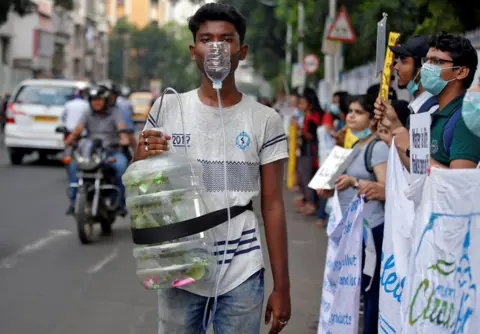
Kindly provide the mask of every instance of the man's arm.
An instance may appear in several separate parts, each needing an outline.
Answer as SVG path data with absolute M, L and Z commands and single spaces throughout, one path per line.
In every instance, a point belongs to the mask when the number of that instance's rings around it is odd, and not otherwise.
M 284 160 L 280 160 L 266 164 L 261 167 L 261 205 L 263 218 L 265 226 L 265 230 L 274 281 L 274 290 L 283 291 L 289 291 L 290 285 L 288 267 L 288 255 L 287 234 L 283 196 L 283 172 Z
M 85 127 L 85 124 L 80 122 L 72 131 L 71 133 L 65 141 L 65 145 L 68 146 L 72 145 L 80 136 Z
M 410 145 L 410 135 L 408 130 L 404 127 L 400 127 L 392 131 L 392 135 L 394 138 L 395 145 L 397 149 L 399 156 L 400 159 L 403 165 L 410 171 L 410 159 L 407 155 L 407 150 L 409 149 Z
M 127 128 L 127 126 L 125 122 L 123 121 L 117 123 L 117 130 L 121 133 L 119 134 L 120 138 L 120 144 L 123 146 L 129 146 L 130 144 L 129 134 L 126 132 L 121 130 L 126 130 Z

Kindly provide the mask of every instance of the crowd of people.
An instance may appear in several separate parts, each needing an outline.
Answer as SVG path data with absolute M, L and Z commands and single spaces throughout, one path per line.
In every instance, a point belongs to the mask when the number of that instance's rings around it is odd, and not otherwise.
M 444 33 L 432 37 L 414 36 L 404 43 L 390 48 L 395 55 L 395 70 L 399 89 L 407 89 L 412 97 L 410 102 L 398 100 L 394 90 L 390 89 L 389 102 L 378 97 L 380 85 L 371 86 L 364 95 L 352 96 L 347 92 L 339 91 L 334 93 L 330 102 L 321 105 L 314 90 L 308 87 L 302 92 L 296 91 L 288 97 L 280 111 L 287 131 L 292 124 L 297 130 L 297 142 L 296 184 L 294 188 L 298 195 L 293 204 L 300 214 L 318 216 L 317 226 L 324 227 L 328 219 L 328 200 L 337 191 L 342 213 L 346 210 L 352 200 L 357 194 L 365 196 L 365 200 L 374 202 L 375 207 L 369 218 L 377 255 L 376 265 L 372 288 L 366 292 L 364 283 L 369 279 L 361 280 L 364 304 L 364 333 L 377 333 L 381 256 L 382 252 L 385 193 L 389 152 L 394 137 L 400 160 L 406 169 L 410 170 L 410 138 L 409 131 L 411 114 L 431 113 L 430 167 L 449 168 L 476 168 L 480 160 L 479 129 L 474 127 L 480 111 L 479 99 L 480 83 L 473 82 L 478 63 L 476 50 L 465 37 Z M 334 190 L 308 188 L 308 184 L 335 145 L 350 148 L 359 145 L 359 150 L 346 170 L 336 181 Z

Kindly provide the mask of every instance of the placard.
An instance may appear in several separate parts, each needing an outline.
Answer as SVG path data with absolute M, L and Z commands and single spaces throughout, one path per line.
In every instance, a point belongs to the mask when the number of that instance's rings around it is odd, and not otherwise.
M 430 164 L 430 135 L 431 117 L 429 113 L 422 113 L 418 114 L 414 114 L 410 115 L 410 172 L 414 180 L 427 173 L 427 170 Z
M 325 162 L 317 172 L 308 185 L 311 189 L 325 189 L 330 190 L 334 188 L 335 182 L 336 180 L 348 167 L 358 151 L 358 146 L 352 149 L 346 149 L 339 146 L 335 146 L 328 156 Z

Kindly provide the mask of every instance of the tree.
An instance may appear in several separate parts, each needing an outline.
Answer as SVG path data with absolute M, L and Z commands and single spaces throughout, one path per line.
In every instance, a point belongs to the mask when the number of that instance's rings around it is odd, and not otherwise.
M 109 40 L 109 78 L 121 83 L 123 77 L 125 48 L 128 48 L 128 84 L 135 88 L 140 89 L 147 88 L 151 79 L 160 79 L 164 86 L 170 86 L 179 91 L 185 91 L 194 88 L 200 82 L 200 76 L 190 56 L 188 46 L 192 40 L 191 34 L 187 27 L 170 24 L 161 28 L 153 23 L 140 30 L 129 24 L 126 19 L 120 19 L 112 31 Z
M 36 7 L 35 3 L 30 0 L 0 0 L 0 26 L 7 21 L 8 17 L 8 13 L 12 10 L 19 15 L 22 16 L 32 12 Z M 55 0 L 54 3 L 55 6 L 59 6 L 67 10 L 74 10 L 74 0 Z

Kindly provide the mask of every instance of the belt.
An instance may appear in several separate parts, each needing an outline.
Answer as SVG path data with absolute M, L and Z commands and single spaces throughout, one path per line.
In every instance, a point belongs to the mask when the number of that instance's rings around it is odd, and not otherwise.
M 199 217 L 176 223 L 155 227 L 138 229 L 134 228 L 131 229 L 132 233 L 133 242 L 138 245 L 146 245 L 160 243 L 185 237 L 205 231 L 217 226 L 227 221 L 228 219 L 228 213 L 227 208 L 215 211 Z M 253 212 L 253 205 L 251 201 L 245 206 L 234 206 L 230 207 L 230 217 L 233 218 L 248 210 Z

